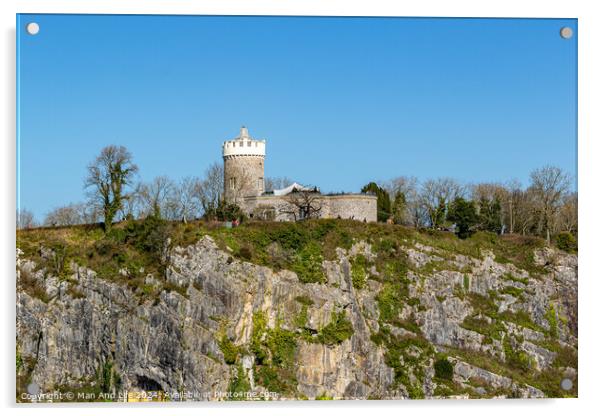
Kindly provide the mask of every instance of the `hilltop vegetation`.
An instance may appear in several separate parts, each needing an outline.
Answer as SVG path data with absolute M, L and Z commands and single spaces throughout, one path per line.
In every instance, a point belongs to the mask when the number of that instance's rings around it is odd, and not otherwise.
M 479 258 L 484 250 L 492 251 L 499 263 L 510 263 L 535 274 L 543 273 L 543 269 L 533 262 L 533 249 L 545 247 L 545 240 L 536 237 L 512 235 L 499 236 L 486 232 L 479 232 L 467 239 L 459 239 L 451 233 L 427 229 L 420 230 L 398 225 L 370 224 L 349 220 L 311 220 L 300 223 L 248 222 L 236 228 L 224 228 L 222 223 L 199 221 L 186 223 L 167 221 L 151 216 L 143 220 L 134 220 L 117 223 L 106 235 L 100 225 L 87 225 L 17 230 L 17 246 L 25 255 L 56 276 L 67 278 L 71 272 L 69 265 L 72 261 L 79 265 L 97 271 L 101 277 L 112 280 L 123 280 L 138 291 L 145 292 L 143 277 L 152 272 L 159 277 L 164 273 L 171 247 L 192 245 L 204 235 L 209 235 L 223 248 L 239 259 L 270 267 L 274 270 L 289 269 L 295 271 L 303 283 L 324 282 L 321 261 L 336 259 L 336 248 L 349 249 L 354 242 L 363 241 L 372 244 L 377 254 L 376 266 L 381 269 L 386 261 L 392 260 L 400 247 L 412 247 L 417 243 L 437 248 L 442 254 L 450 256 L 463 255 Z M 362 259 L 358 257 L 356 272 Z M 51 256 L 45 255 L 46 250 L 53 252 Z M 431 265 L 440 268 L 444 265 Z

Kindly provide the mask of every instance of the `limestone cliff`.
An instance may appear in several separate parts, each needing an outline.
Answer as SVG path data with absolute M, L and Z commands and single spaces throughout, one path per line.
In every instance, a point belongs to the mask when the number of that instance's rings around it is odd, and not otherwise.
M 125 281 L 129 270 L 121 270 L 124 280 L 110 279 L 71 260 L 67 275 L 57 276 L 17 250 L 17 399 L 22 401 L 28 385 L 37 384 L 42 392 L 69 391 L 80 393 L 79 399 L 98 400 L 98 393 L 159 391 L 159 399 L 177 400 L 362 398 L 371 399 L 461 397 L 519 397 L 576 396 L 576 386 L 562 391 L 560 381 L 567 378 L 576 384 L 577 310 L 577 257 L 547 247 L 530 250 L 536 272 L 524 270 L 485 248 L 472 257 L 407 239 L 393 246 L 384 239 L 370 241 L 356 238 L 347 248 L 337 247 L 333 256 L 319 260 L 324 280 L 305 284 L 294 271 L 258 265 L 234 254 L 228 245 L 218 245 L 214 238 L 204 234 L 195 244 L 170 249 L 164 275 L 148 274 L 144 280 L 144 290 L 156 290 L 154 297 L 143 297 Z M 57 255 L 50 250 L 42 255 L 51 258 Z M 270 244 L 267 251 L 280 249 Z

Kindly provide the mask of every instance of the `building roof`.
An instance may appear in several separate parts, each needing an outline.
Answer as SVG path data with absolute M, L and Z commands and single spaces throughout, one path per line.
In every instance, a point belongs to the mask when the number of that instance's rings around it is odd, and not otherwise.
M 298 191 L 317 191 L 317 188 L 314 188 L 306 187 L 295 182 L 287 187 L 282 189 L 277 190 L 273 190 L 273 194 L 277 196 L 280 196 L 290 194 L 291 192 Z

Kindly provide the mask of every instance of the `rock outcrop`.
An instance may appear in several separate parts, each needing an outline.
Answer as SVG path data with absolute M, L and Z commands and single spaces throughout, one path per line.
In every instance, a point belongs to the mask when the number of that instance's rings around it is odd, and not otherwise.
M 508 263 L 499 263 L 491 252 L 477 258 L 460 255 L 446 258 L 434 248 L 419 244 L 405 250 L 410 266 L 404 279 L 407 290 L 389 320 L 383 319 L 386 283 L 374 263 L 371 245 L 357 241 L 350 250 L 337 249 L 337 259 L 322 262 L 326 283 L 301 283 L 294 271 L 277 271 L 238 259 L 220 249 L 210 237 L 204 236 L 195 245 L 173 248 L 164 278 L 175 290 L 164 290 L 154 299 L 139 298 L 124 282 L 99 276 L 97 272 L 71 263 L 72 275 L 67 279 L 55 277 L 18 252 L 17 341 L 18 377 L 18 393 L 34 382 L 43 391 L 96 389 L 100 391 L 157 391 L 170 400 L 216 400 L 236 398 L 231 394 L 245 390 L 247 395 L 238 398 L 310 399 L 319 398 L 351 399 L 362 398 L 390 399 L 422 397 L 549 397 L 542 378 L 529 379 L 529 373 L 575 378 L 576 368 L 558 356 L 576 354 L 577 257 L 545 248 L 535 253 L 535 261 L 547 271 L 537 277 Z M 22 288 L 23 275 L 43 288 L 44 296 L 37 297 Z M 354 260 L 365 259 L 365 283 L 354 282 Z M 437 374 L 436 361 L 446 359 L 453 366 L 453 377 Z M 145 283 L 151 288 L 162 280 L 149 274 Z

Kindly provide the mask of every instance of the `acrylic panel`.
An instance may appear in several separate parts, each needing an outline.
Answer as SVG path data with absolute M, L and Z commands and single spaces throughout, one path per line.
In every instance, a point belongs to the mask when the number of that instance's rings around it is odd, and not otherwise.
M 21 14 L 17 16 L 17 232 L 16 397 L 18 402 L 98 402 L 267 400 L 559 398 L 577 396 L 577 19 L 98 15 Z

